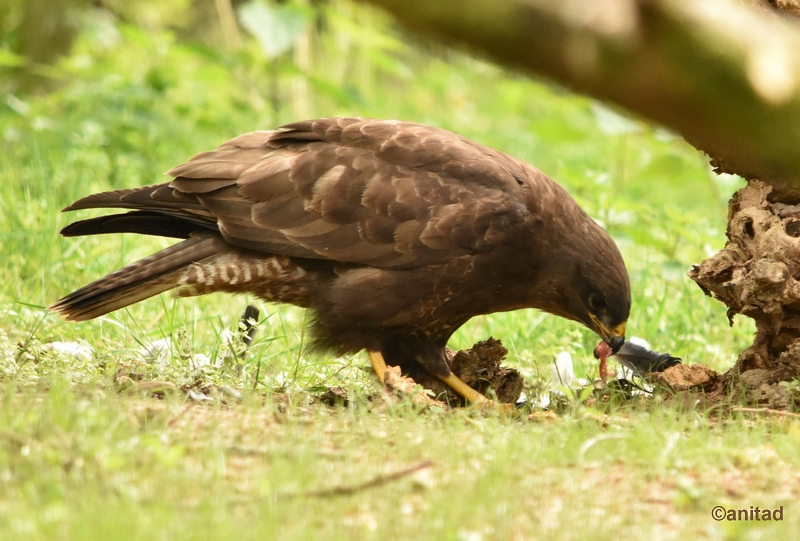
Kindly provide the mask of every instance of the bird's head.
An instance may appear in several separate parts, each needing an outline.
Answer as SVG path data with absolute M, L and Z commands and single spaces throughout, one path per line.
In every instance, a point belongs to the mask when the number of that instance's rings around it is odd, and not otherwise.
M 593 223 L 597 227 L 590 229 L 589 234 L 570 245 L 562 245 L 559 256 L 553 258 L 546 287 L 544 310 L 581 323 L 598 334 L 611 348 L 612 353 L 616 353 L 625 341 L 626 323 L 630 314 L 631 298 L 628 274 L 619 250 L 607 233 Z
M 588 327 L 596 332 L 611 349 L 613 355 L 621 348 L 625 341 L 626 325 L 630 303 L 628 299 L 627 308 L 623 307 L 624 303 L 617 299 L 609 301 L 607 297 L 601 293 L 593 293 L 588 296 L 586 304 L 586 314 L 588 321 L 581 320 Z M 616 311 L 611 305 L 616 301 L 617 307 Z
M 619 350 L 625 341 L 626 323 L 630 314 L 631 298 L 628 274 L 621 255 L 616 245 L 602 229 L 602 235 L 597 236 L 592 245 L 593 249 L 589 257 L 579 258 L 575 265 L 575 286 L 574 293 L 578 298 L 571 303 L 577 319 L 598 334 L 610 347 L 613 355 Z

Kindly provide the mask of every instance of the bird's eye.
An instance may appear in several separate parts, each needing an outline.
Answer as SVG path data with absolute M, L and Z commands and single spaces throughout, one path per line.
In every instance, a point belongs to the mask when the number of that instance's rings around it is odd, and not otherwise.
M 588 304 L 590 309 L 596 313 L 608 309 L 608 304 L 605 298 L 601 294 L 591 293 L 588 298 Z

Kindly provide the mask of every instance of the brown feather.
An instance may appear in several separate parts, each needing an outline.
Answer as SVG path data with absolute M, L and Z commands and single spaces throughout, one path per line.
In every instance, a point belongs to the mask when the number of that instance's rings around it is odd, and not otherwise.
M 83 321 L 97 317 L 145 299 L 176 287 L 182 270 L 192 263 L 216 256 L 227 248 L 223 240 L 216 235 L 210 234 L 201 235 L 197 234 L 182 242 L 154 254 L 88 285 L 70 294 L 49 307 L 71 321 Z

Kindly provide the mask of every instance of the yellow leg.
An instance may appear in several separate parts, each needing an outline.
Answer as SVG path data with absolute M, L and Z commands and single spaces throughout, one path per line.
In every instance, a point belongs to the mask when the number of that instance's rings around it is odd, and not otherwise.
M 493 402 L 477 391 L 468 386 L 468 385 L 455 375 L 451 373 L 446 377 L 440 379 L 453 389 L 457 393 L 471 403 L 483 406 L 486 405 L 491 405 Z
M 379 380 L 382 385 L 385 385 L 385 375 L 387 368 L 387 366 L 382 354 L 380 351 L 367 350 L 367 353 L 372 363 L 374 369 Z
M 469 386 L 454 374 L 451 373 L 446 377 L 440 379 L 455 391 L 459 395 L 466 399 L 470 403 L 482 406 L 493 406 L 494 402 L 488 399 L 479 392 Z M 382 354 L 380 351 L 370 350 L 366 350 L 374 369 L 382 385 L 385 385 L 385 377 L 387 366 Z M 505 411 L 511 411 L 512 406 L 507 404 L 502 404 L 501 409 Z

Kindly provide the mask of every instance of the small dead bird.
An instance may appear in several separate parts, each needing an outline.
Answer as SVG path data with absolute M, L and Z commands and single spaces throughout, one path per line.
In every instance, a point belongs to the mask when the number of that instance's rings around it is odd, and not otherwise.
M 657 352 L 627 340 L 615 354 L 618 361 L 637 375 L 642 376 L 647 373 L 663 371 L 670 367 L 681 363 L 681 359 L 666 353 Z M 601 341 L 594 351 L 595 358 L 600 360 L 600 366 L 599 371 L 601 380 L 608 376 L 608 371 L 606 361 L 609 356 L 614 355 L 611 348 L 605 341 Z

